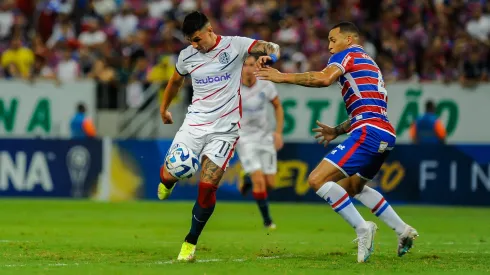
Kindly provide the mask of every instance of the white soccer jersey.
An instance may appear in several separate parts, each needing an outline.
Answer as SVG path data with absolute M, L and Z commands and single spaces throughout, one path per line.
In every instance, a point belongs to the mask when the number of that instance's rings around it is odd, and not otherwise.
M 268 143 L 272 142 L 271 130 L 269 127 L 267 113 L 267 106 L 278 94 L 273 82 L 258 80 L 252 87 L 248 87 L 243 84 L 241 90 L 242 96 L 243 116 L 240 122 L 241 128 L 239 131 L 240 137 L 239 143 L 246 143 L 250 142 L 255 143 Z
M 240 93 L 241 79 L 241 73 L 244 61 L 256 41 L 249 38 L 235 36 L 231 37 L 227 36 L 218 36 L 216 45 L 206 53 L 201 53 L 190 46 L 180 52 L 176 67 L 179 74 L 184 75 L 190 74 L 194 91 L 191 105 L 189 107 L 184 124 L 190 127 L 198 127 L 209 132 L 227 132 L 238 129 L 238 123 L 241 117 L 241 97 Z

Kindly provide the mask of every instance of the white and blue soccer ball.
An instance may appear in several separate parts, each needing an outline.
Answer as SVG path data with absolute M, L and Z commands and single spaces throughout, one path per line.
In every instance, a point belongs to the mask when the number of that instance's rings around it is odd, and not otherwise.
M 191 150 L 183 143 L 176 143 L 170 148 L 165 160 L 165 165 L 168 172 L 174 177 L 178 179 L 182 179 L 191 178 L 199 169 L 199 160 L 196 154 Z

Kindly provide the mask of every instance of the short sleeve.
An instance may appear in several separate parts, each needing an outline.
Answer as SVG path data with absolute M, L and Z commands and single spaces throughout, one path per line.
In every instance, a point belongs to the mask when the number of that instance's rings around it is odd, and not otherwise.
M 184 76 L 188 74 L 190 72 L 188 72 L 184 63 L 184 59 L 186 58 L 184 55 L 184 51 L 181 51 L 178 57 L 178 59 L 175 66 L 177 72 L 182 76 Z
M 354 58 L 346 51 L 342 51 L 331 56 L 327 65 L 327 67 L 331 65 L 337 66 L 340 70 L 341 69 L 344 74 L 350 70 L 354 64 Z
M 271 101 L 278 96 L 278 93 L 276 88 L 274 84 L 270 82 L 268 82 L 264 90 L 266 97 L 269 101 Z
M 250 52 L 253 47 L 258 41 L 250 38 L 237 36 L 234 36 L 233 39 L 234 46 L 237 48 L 242 59 L 246 57 L 250 54 Z

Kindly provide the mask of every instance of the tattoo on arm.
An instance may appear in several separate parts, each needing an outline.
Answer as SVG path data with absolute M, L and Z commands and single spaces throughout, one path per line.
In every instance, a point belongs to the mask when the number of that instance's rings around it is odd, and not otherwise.
M 200 177 L 200 181 L 203 182 L 218 185 L 224 173 L 224 171 L 218 166 L 205 156 L 203 161 L 202 163 L 202 167 Z
M 292 82 L 289 83 L 294 84 L 295 84 L 307 87 L 325 87 L 325 84 L 323 79 L 321 79 L 319 74 L 323 74 L 320 72 L 307 72 L 303 73 L 298 73 L 292 74 L 293 76 Z
M 294 75 L 294 80 L 296 84 L 308 87 L 314 87 L 313 82 L 316 80 L 311 72 L 307 72 L 305 73 L 299 73 Z
M 278 58 L 280 53 L 280 46 L 274 43 L 261 40 L 259 40 L 250 51 L 251 54 L 262 55 L 266 55 L 275 54 Z
M 350 122 L 351 121 L 347 120 L 342 123 L 338 125 L 335 127 L 335 131 L 337 135 L 341 135 L 347 133 L 350 128 Z

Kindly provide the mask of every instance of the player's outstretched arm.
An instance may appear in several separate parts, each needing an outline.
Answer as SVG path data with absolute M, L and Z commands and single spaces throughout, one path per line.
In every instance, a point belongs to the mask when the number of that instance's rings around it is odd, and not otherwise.
M 263 80 L 267 80 L 278 83 L 283 83 L 294 84 L 309 87 L 325 87 L 329 86 L 335 82 L 343 73 L 341 69 L 334 65 L 330 65 L 323 70 L 319 72 L 291 73 L 282 73 L 275 69 L 269 67 L 261 68 L 255 73 L 258 78 Z
M 171 114 L 168 110 L 168 108 L 170 104 L 173 99 L 177 94 L 182 86 L 182 85 L 184 81 L 184 76 L 181 75 L 176 71 L 175 70 L 167 85 L 165 90 L 160 108 L 160 113 L 162 117 L 164 124 L 172 124 L 173 120 Z
M 266 64 L 271 63 L 275 63 L 280 57 L 280 46 L 272 42 L 262 41 L 264 40 L 258 40 L 252 48 L 251 47 L 250 54 L 253 55 L 260 55 L 260 56 L 257 60 L 256 65 L 257 63 L 257 68 L 264 67 Z

